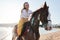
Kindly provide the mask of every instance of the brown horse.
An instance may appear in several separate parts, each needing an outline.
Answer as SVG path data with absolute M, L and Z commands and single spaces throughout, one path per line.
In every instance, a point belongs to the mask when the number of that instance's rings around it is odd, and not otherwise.
M 34 12 L 33 13 L 31 20 L 30 19 L 32 26 L 33 30 L 36 36 L 36 40 L 39 40 L 40 35 L 39 34 L 39 26 L 40 20 L 42 23 L 42 24 L 45 28 L 45 30 L 51 30 L 51 27 L 47 27 L 48 23 L 49 20 L 47 18 L 49 14 L 49 10 L 48 12 L 49 7 L 46 5 L 46 1 L 44 5 L 44 6 L 36 11 Z
M 21 35 L 19 36 L 18 36 L 17 40 L 24 40 L 22 39 L 27 40 L 39 40 L 40 35 L 39 32 L 39 25 L 40 21 L 41 21 L 43 25 L 44 25 L 46 30 L 49 28 L 47 28 L 48 20 L 47 18 L 49 14 L 48 9 L 49 8 L 46 4 L 46 3 L 45 1 L 44 7 L 41 8 L 34 12 L 33 13 L 31 18 L 30 21 L 29 21 L 25 23 L 24 23 Z M 50 27 L 50 29 L 51 29 L 51 28 Z

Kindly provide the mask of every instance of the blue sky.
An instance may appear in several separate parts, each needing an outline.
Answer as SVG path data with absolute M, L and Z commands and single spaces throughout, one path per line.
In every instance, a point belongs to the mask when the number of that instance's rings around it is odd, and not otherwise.
M 60 0 L 0 0 L 0 23 L 18 23 L 18 22 L 20 18 L 20 11 L 23 7 L 23 3 L 25 2 L 29 2 L 30 6 L 30 8 L 33 12 L 34 11 L 42 7 L 43 6 L 45 1 L 46 1 L 48 6 L 49 6 L 49 11 L 51 15 L 52 24 L 60 24 L 60 7 L 59 3 L 60 5 Z

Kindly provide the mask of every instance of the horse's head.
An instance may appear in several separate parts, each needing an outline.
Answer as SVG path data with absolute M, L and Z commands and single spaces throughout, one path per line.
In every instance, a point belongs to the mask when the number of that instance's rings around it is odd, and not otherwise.
M 43 24 L 45 28 L 48 24 L 48 20 L 49 10 L 48 12 L 49 8 L 46 3 L 46 1 L 43 7 L 39 9 L 34 12 L 33 12 L 31 20 L 31 24 L 36 25 L 37 25 L 41 22 L 40 21 L 42 22 L 42 26 Z
M 38 10 L 37 9 L 38 15 L 38 20 L 39 20 L 43 23 L 41 24 L 45 26 L 43 27 L 46 27 L 47 30 L 47 26 L 49 22 L 47 21 L 49 21 L 48 18 L 49 12 L 49 8 L 46 3 L 46 1 L 44 5 L 44 6 Z M 48 28 L 51 29 L 51 28 L 52 27 Z

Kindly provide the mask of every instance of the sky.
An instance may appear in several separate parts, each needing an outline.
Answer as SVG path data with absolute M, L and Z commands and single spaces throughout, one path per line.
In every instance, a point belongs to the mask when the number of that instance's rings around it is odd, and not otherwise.
M 45 1 L 46 1 L 48 6 L 49 6 L 49 12 L 51 15 L 52 24 L 60 24 L 60 0 L 0 0 L 0 23 L 18 23 L 20 19 L 21 9 L 23 8 L 23 4 L 24 2 L 28 2 L 30 6 L 30 10 L 34 11 L 33 12 L 42 7 L 43 6 Z

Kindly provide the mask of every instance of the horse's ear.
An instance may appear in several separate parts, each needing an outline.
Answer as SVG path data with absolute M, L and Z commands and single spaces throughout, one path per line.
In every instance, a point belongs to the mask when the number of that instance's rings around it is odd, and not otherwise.
M 44 5 L 44 9 L 49 8 L 46 3 L 45 1 Z

